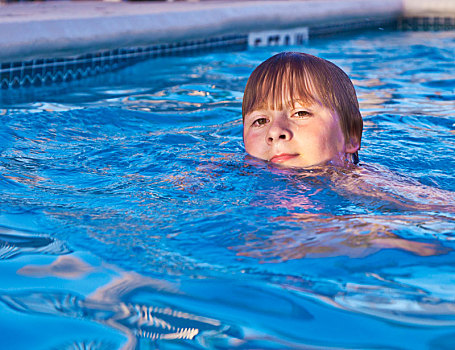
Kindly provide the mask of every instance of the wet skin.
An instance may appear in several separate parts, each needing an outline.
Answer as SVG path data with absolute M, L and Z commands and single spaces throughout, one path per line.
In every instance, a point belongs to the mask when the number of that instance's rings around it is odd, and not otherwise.
M 243 137 L 246 151 L 251 155 L 258 158 L 285 166 L 306 167 L 325 163 L 329 161 L 341 166 L 348 154 L 356 152 L 359 148 L 358 142 L 346 141 L 341 129 L 339 117 L 336 112 L 316 102 L 309 105 L 305 105 L 296 101 L 293 107 L 287 107 L 282 110 L 262 109 L 253 111 L 245 116 Z

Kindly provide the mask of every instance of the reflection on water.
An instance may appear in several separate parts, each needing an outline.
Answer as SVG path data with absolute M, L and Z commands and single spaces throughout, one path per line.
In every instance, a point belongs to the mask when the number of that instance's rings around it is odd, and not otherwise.
M 154 305 L 134 302 L 135 294 L 149 295 L 153 301 L 153 294 L 160 293 L 181 294 L 177 286 L 165 281 L 145 277 L 133 272 L 124 272 L 117 269 L 111 270 L 109 266 L 95 268 L 77 257 L 68 255 L 58 257 L 49 265 L 26 265 L 17 270 L 17 274 L 31 278 L 51 277 L 84 281 L 88 279 L 87 275 L 104 273 L 108 275 L 117 274 L 108 283 L 100 286 L 86 297 L 78 293 L 64 290 L 56 291 L 26 290 L 4 293 L 0 294 L 0 301 L 13 310 L 28 315 L 51 315 L 59 317 L 82 318 L 89 322 L 93 321 L 112 327 L 125 334 L 128 340 L 122 349 L 136 349 L 138 339 L 159 340 L 193 340 L 195 336 L 210 332 L 210 337 L 228 337 L 233 335 L 232 327 L 223 324 L 217 320 L 182 311 L 168 306 L 164 306 L 159 302 Z M 110 345 L 97 340 L 81 344 L 80 346 L 99 348 Z
M 453 63 L 455 42 L 452 33 L 368 33 L 349 38 L 315 41 L 303 50 L 330 59 L 347 71 L 355 82 L 365 121 L 359 167 L 336 168 L 330 165 L 309 169 L 284 169 L 247 156 L 242 146 L 241 99 L 246 79 L 255 66 L 275 52 L 270 49 L 157 59 L 118 72 L 56 87 L 15 91 L 1 94 L 0 127 L 0 257 L 2 276 L 0 287 L 0 325 L 3 348 L 84 349 L 206 349 L 453 348 L 455 248 L 454 116 Z
M 64 243 L 47 235 L 36 235 L 0 226 L 0 260 L 9 259 L 21 254 L 49 254 L 54 255 L 65 254 L 71 252 Z
M 93 268 L 89 265 L 78 259 L 68 256 L 60 256 L 53 262 L 49 265 L 27 265 L 18 270 L 17 273 L 21 275 L 33 277 L 47 277 L 52 276 L 62 278 L 77 279 L 81 279 L 84 275 L 93 271 Z
M 423 256 L 432 256 L 447 253 L 453 249 L 444 247 L 440 242 L 421 242 L 402 238 L 392 232 L 399 230 L 400 226 L 406 226 L 411 223 L 417 226 L 427 223 L 435 223 L 434 217 L 392 216 L 368 216 L 358 215 L 337 217 L 329 214 L 322 215 L 308 214 L 295 214 L 289 217 L 279 217 L 275 220 L 293 221 L 293 226 L 300 228 L 290 228 L 272 233 L 270 237 L 266 239 L 252 235 L 248 235 L 244 244 L 232 247 L 238 255 L 257 258 L 266 261 L 270 259 L 274 261 L 285 261 L 292 259 L 344 256 L 355 257 L 363 257 L 377 252 L 384 249 L 399 249 Z M 455 228 L 455 221 L 448 219 L 453 222 L 451 227 Z

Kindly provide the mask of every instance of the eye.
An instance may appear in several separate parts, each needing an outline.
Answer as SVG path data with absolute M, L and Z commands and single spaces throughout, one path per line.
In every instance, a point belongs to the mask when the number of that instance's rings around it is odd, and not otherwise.
M 268 119 L 263 117 L 256 119 L 253 123 L 252 125 L 255 126 L 260 126 L 265 125 L 268 121 Z
M 296 112 L 291 116 L 299 118 L 311 117 L 312 115 L 312 113 L 305 110 L 301 110 Z

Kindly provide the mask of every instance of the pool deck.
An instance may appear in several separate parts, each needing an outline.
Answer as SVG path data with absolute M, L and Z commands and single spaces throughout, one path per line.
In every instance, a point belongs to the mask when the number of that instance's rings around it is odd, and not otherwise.
M 0 3 L 0 63 L 31 60 L 36 58 L 67 57 L 83 53 L 127 47 L 183 41 L 232 34 L 246 34 L 252 31 L 275 30 L 306 26 L 329 26 L 354 23 L 358 21 L 395 19 L 402 15 L 415 16 L 422 14 L 444 15 L 448 13 L 455 14 L 455 1 L 444 0 L 325 0 L 237 1 L 210 1 L 148 2 L 103 2 L 99 1 Z

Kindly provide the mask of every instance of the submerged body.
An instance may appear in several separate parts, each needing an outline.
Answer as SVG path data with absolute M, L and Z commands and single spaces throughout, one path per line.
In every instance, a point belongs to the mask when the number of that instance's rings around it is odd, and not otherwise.
M 454 212 L 451 206 L 455 204 L 455 193 L 404 180 L 385 169 L 378 170 L 373 167 L 358 167 L 358 152 L 362 135 L 363 123 L 354 87 L 346 74 L 331 62 L 303 53 L 283 52 L 268 59 L 254 70 L 246 85 L 243 103 L 243 139 L 246 152 L 254 157 L 284 168 L 294 168 L 296 177 L 303 180 L 325 178 L 330 187 L 342 196 L 359 198 L 360 202 L 367 201 L 385 203 L 395 210 L 440 210 Z M 317 239 L 317 245 L 312 241 L 309 247 L 299 243 L 296 250 L 285 245 L 286 254 L 282 254 L 283 244 L 277 244 L 273 236 L 270 242 L 260 247 L 260 251 L 266 251 L 273 257 L 284 260 L 301 258 L 311 253 L 321 256 L 349 255 L 354 257 L 359 251 L 352 255 L 346 246 L 359 247 L 357 238 L 361 232 L 344 227 L 335 237 L 331 236 L 327 239 Z M 386 226 L 366 223 L 359 226 L 367 235 L 361 234 L 362 255 L 369 254 L 383 248 L 399 248 L 420 255 L 436 255 L 448 251 L 440 246 L 417 242 L 409 242 L 390 232 Z M 276 193 L 271 200 L 275 206 L 280 204 L 293 208 L 316 209 L 307 198 L 281 199 L 281 193 Z M 337 218 L 329 213 L 322 213 L 310 214 L 297 215 L 298 219 L 307 222 L 331 222 Z M 240 249 L 243 256 L 257 256 L 254 249 L 250 251 Z M 291 236 L 286 238 L 291 247 L 299 240 Z

